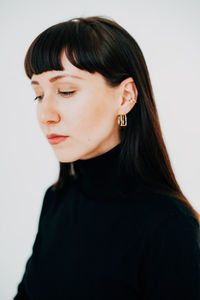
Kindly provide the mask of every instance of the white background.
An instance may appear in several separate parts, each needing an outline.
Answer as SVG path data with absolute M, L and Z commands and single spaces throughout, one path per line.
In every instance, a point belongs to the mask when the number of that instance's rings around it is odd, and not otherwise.
M 36 118 L 36 105 L 33 101 L 34 94 L 26 77 L 23 69 L 24 57 L 28 47 L 32 41 L 41 31 L 54 24 L 74 17 L 100 15 L 113 18 L 133 36 L 139 44 L 143 52 L 149 69 L 157 104 L 162 130 L 174 171 L 178 182 L 185 195 L 199 212 L 200 210 L 199 194 L 200 154 L 200 123 L 199 119 L 200 111 L 200 40 L 200 2 L 196 0 L 132 0 L 110 0 L 103 0 L 99 1 L 89 0 L 80 1 L 44 0 L 20 1 L 0 0 L 0 80 L 1 84 L 0 103 L 1 138 L 0 169 L 1 173 L 0 220 L 0 299 L 5 300 L 12 299 L 24 272 L 25 264 L 31 252 L 37 229 L 39 215 L 44 194 L 46 188 L 56 180 L 58 175 L 58 163 L 51 147 L 44 137 L 38 126 Z

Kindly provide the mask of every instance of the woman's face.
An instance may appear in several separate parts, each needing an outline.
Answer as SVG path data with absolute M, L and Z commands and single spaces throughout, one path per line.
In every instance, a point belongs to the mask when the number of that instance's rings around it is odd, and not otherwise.
M 119 101 L 119 89 L 108 86 L 101 74 L 97 73 L 92 74 L 86 71 L 77 68 L 71 64 L 63 53 L 62 58 L 63 71 L 49 71 L 36 75 L 32 75 L 32 85 L 36 93 L 37 109 L 37 117 L 41 128 L 46 138 L 50 134 L 54 134 L 68 136 L 64 139 L 56 140 L 53 141 L 59 143 L 54 143 L 47 139 L 52 146 L 56 156 L 60 162 L 71 162 L 80 159 L 88 159 L 104 153 L 112 148 L 120 142 L 119 131 L 119 126 L 117 121 Z

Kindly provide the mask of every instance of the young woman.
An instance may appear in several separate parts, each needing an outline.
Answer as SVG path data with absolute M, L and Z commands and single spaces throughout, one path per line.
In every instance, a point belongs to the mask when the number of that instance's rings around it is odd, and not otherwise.
M 26 264 L 24 275 L 19 285 L 15 300 L 76 299 L 96 299 L 190 300 L 200 300 L 200 256 L 199 215 L 184 196 L 175 178 L 162 135 L 149 75 L 143 55 L 138 45 L 128 32 L 111 19 L 96 16 L 92 17 L 72 19 L 48 28 L 35 39 L 28 50 L 25 60 L 25 69 L 36 94 L 38 120 L 44 134 L 54 151 L 60 165 L 59 179 L 47 189 L 44 197 L 36 236 L 31 255 Z

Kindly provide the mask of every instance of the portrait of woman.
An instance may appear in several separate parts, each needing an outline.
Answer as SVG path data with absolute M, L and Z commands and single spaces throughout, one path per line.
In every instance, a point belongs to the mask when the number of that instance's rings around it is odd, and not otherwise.
M 85 299 L 90 300 L 116 299 L 129 300 L 200 300 L 200 247 L 199 214 L 182 192 L 174 173 L 163 137 L 150 78 L 144 56 L 137 42 L 125 29 L 112 19 L 98 16 L 90 16 L 71 19 L 50 27 L 37 36 L 28 49 L 25 59 L 25 70 L 35 94 L 38 121 L 45 138 L 53 149 L 60 167 L 58 180 L 46 189 L 39 220 L 38 229 L 31 255 L 27 261 L 23 276 L 13 300 Z

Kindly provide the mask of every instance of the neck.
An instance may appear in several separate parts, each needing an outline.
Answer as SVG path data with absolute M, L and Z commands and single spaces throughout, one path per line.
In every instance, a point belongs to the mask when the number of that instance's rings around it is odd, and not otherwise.
M 78 160 L 73 163 L 75 174 L 77 175 L 79 184 L 81 189 L 83 193 L 94 198 L 112 198 L 121 195 L 121 196 L 125 195 L 127 189 L 133 188 L 132 183 L 128 175 L 124 170 L 121 163 L 120 163 L 121 143 L 116 146 L 108 151 L 98 156 L 89 159 L 83 160 Z

